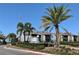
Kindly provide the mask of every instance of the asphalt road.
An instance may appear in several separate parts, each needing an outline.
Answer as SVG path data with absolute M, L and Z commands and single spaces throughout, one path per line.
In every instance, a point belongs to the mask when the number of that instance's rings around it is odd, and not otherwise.
M 26 51 L 27 52 L 17 50 L 7 49 L 3 47 L 5 46 L 0 46 L 0 55 L 38 55 L 40 54 L 33 53 Z

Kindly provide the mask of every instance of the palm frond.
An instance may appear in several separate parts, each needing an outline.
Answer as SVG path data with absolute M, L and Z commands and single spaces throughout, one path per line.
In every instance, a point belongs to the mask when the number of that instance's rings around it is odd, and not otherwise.
M 31 23 L 27 22 L 25 24 L 26 27 L 31 27 L 33 25 Z
M 68 19 L 68 18 L 72 17 L 72 15 L 69 15 L 61 17 L 61 21 L 59 22 L 61 22 Z
M 53 20 L 48 16 L 43 16 L 42 19 L 46 21 L 50 21 L 49 22 Z
M 52 26 L 49 31 L 50 32 L 53 30 L 54 26 Z
M 44 30 L 45 31 L 47 31 L 50 27 L 51 26 L 47 26 Z
M 24 30 L 18 29 L 16 33 L 17 33 L 17 34 L 22 32 Z
M 72 10 L 68 9 L 64 11 L 62 15 L 64 16 L 68 14 L 68 13 Z
M 51 14 L 52 12 L 53 14 L 52 9 L 53 8 L 46 8 L 46 12 L 45 13 L 50 16 Z
M 17 29 L 19 27 L 23 27 L 24 26 L 22 22 L 19 22 L 17 25 Z
M 67 29 L 63 27 L 60 27 L 69 35 L 71 35 Z

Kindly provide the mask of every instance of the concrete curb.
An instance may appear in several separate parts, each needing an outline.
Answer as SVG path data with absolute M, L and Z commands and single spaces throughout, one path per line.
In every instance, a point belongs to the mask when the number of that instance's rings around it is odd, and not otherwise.
M 53 55 L 51 54 L 40 52 L 33 51 L 29 50 L 26 50 L 14 48 L 8 47 L 3 47 L 6 49 L 14 50 L 26 52 L 33 53 L 41 55 Z

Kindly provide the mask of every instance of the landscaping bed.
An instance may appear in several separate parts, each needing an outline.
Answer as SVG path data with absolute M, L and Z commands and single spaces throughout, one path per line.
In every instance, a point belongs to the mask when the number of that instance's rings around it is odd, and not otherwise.
M 45 48 L 45 45 L 44 44 L 40 44 L 30 43 L 21 43 L 14 45 L 21 48 L 26 48 L 34 50 L 41 50 Z
M 57 55 L 79 55 L 79 49 L 75 49 L 70 47 L 69 45 L 69 47 L 63 46 L 62 46 L 58 48 L 51 47 L 47 47 L 41 51 L 44 52 L 49 53 Z
M 60 47 L 58 48 L 52 47 L 54 46 L 48 47 L 46 47 L 46 44 L 40 43 L 41 44 L 29 43 L 21 43 L 14 45 L 14 46 L 25 49 L 30 49 L 31 50 L 43 52 L 52 54 L 61 55 L 79 55 L 79 49 L 78 49 L 71 48 L 75 46 L 69 45 L 65 44 L 67 45 L 60 45 Z M 79 47 L 74 47 L 77 48 Z

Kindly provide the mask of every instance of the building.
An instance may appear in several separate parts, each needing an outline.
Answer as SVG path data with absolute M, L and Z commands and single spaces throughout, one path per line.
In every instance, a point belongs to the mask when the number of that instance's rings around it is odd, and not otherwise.
M 33 43 L 46 42 L 50 42 L 51 40 L 51 33 L 47 32 L 32 32 L 34 33 L 30 33 L 32 34 L 28 36 L 27 32 L 25 37 L 26 39 L 25 40 L 31 42 L 29 43 Z M 23 43 L 24 39 L 24 37 L 22 33 L 21 40 Z M 20 39 L 19 37 L 18 39 Z
M 32 32 L 34 33 L 30 33 L 32 34 L 28 36 L 28 34 L 27 32 L 25 37 L 26 39 L 25 40 L 31 42 L 29 43 L 34 43 L 47 42 L 51 42 L 56 40 L 56 38 L 55 33 L 45 32 Z M 79 38 L 78 35 L 74 35 L 72 34 L 70 35 L 66 33 L 60 33 L 60 41 L 63 42 L 79 42 Z M 22 33 L 21 40 L 23 43 L 24 39 L 24 37 Z M 18 37 L 18 39 L 19 39 L 19 38 Z
M 63 42 L 63 41 L 68 42 L 79 42 L 78 35 L 72 35 L 74 34 L 68 35 L 67 33 L 63 33 L 60 35 L 61 39 L 60 41 Z

